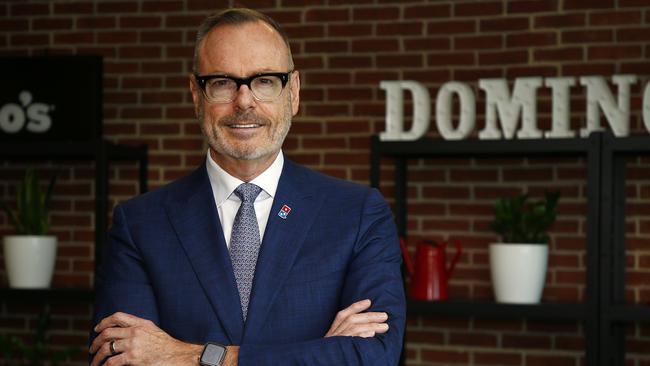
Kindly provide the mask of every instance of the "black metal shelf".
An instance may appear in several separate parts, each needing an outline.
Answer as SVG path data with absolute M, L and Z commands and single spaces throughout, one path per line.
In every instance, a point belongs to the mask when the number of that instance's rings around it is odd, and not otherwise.
M 29 159 L 33 158 L 58 159 L 66 158 L 71 159 L 96 159 L 103 148 L 111 160 L 132 160 L 140 157 L 147 152 L 147 146 L 136 146 L 120 145 L 104 140 L 89 142 L 23 142 L 17 143 L 7 142 L 0 144 L 0 157 L 15 159 Z
M 96 270 L 101 260 L 102 249 L 106 239 L 108 200 L 108 170 L 110 161 L 134 161 L 139 163 L 139 190 L 141 194 L 147 191 L 148 183 L 148 149 L 146 145 L 138 146 L 119 145 L 105 140 L 80 142 L 8 142 L 0 144 L 0 160 L 59 160 L 63 159 L 76 160 L 89 160 L 95 162 L 95 254 Z M 24 299 L 51 299 L 41 294 L 52 292 L 51 300 L 56 300 L 59 296 L 64 297 L 67 293 L 74 298 L 92 301 L 92 297 L 85 294 L 85 290 L 65 289 L 57 289 L 22 292 L 22 290 L 2 289 L 0 301 L 4 301 L 7 295 L 17 296 Z
M 524 319 L 551 320 L 580 321 L 586 320 L 588 316 L 587 308 L 584 304 L 574 303 L 550 303 L 550 302 L 538 304 L 512 304 L 496 303 L 491 301 L 469 300 L 455 300 L 438 301 L 423 301 L 409 300 L 407 303 L 408 315 L 427 315 L 484 318 L 497 319 Z
M 32 289 L 22 289 L 2 288 L 0 291 L 0 298 L 2 302 L 11 303 L 31 304 L 40 303 L 91 303 L 94 299 L 94 291 L 91 289 L 69 288 Z
M 650 136 L 635 136 L 616 138 L 610 133 L 606 133 L 603 140 L 602 163 L 603 167 L 601 199 L 603 203 L 600 234 L 602 243 L 600 255 L 601 259 L 601 273 L 600 277 L 601 295 L 600 301 L 605 320 L 601 324 L 601 342 L 602 347 L 599 354 L 601 364 L 611 366 L 622 366 L 626 364 L 626 326 L 641 323 L 650 323 L 650 306 L 626 304 L 626 294 L 625 290 L 626 276 L 626 194 L 626 179 L 628 158 L 633 156 L 648 155 L 650 151 Z
M 611 132 L 592 133 L 588 138 L 525 140 L 472 140 L 450 141 L 427 139 L 409 142 L 386 142 L 374 137 L 371 143 L 371 186 L 379 188 L 381 157 L 390 157 L 395 159 L 395 214 L 399 235 L 406 236 L 407 199 L 406 190 L 408 159 L 429 157 L 444 158 L 511 158 L 573 156 L 583 156 L 587 158 L 587 197 L 588 201 L 586 262 L 587 270 L 585 302 L 573 304 L 543 303 L 538 305 L 510 305 L 479 301 L 461 301 L 431 302 L 409 301 L 409 314 L 501 318 L 529 318 L 584 321 L 586 339 L 586 363 L 590 365 L 625 365 L 625 325 L 640 323 L 650 323 L 650 305 L 621 305 L 625 300 L 625 193 L 626 157 L 650 154 L 650 136 L 614 137 Z
M 428 157 L 432 156 L 439 157 L 486 157 L 515 156 L 524 157 L 541 155 L 546 156 L 573 155 L 581 155 L 600 142 L 595 138 L 581 138 L 534 140 L 466 140 L 452 141 L 426 138 L 415 141 L 381 141 L 375 136 L 372 141 L 373 150 L 381 156 L 400 157 Z
M 629 324 L 634 323 L 650 323 L 650 305 L 618 305 L 610 308 L 609 313 L 609 317 L 610 321 L 617 323 L 625 323 Z
M 586 235 L 587 248 L 586 253 L 586 286 L 584 303 L 545 303 L 533 305 L 515 305 L 473 300 L 462 301 L 458 300 L 439 302 L 409 301 L 407 310 L 410 314 L 476 317 L 498 319 L 537 319 L 563 321 L 581 321 L 585 327 L 586 347 L 585 353 L 588 365 L 597 365 L 599 361 L 597 352 L 600 347 L 598 334 L 601 320 L 598 310 L 599 298 L 599 269 L 601 204 L 600 200 L 602 163 L 601 157 L 603 134 L 595 133 L 586 138 L 553 139 L 473 140 L 448 141 L 436 139 L 423 139 L 416 141 L 382 141 L 376 136 L 371 140 L 370 174 L 371 185 L 376 188 L 380 187 L 380 166 L 382 157 L 394 158 L 395 216 L 399 235 L 405 237 L 407 233 L 407 200 L 408 160 L 420 158 L 519 158 L 576 157 L 585 158 L 587 166 L 587 203 L 588 209 Z
M 614 138 L 611 134 L 606 134 L 607 138 L 603 142 L 604 147 L 615 153 L 632 154 L 641 154 L 650 152 L 650 137 L 644 136 L 635 136 Z

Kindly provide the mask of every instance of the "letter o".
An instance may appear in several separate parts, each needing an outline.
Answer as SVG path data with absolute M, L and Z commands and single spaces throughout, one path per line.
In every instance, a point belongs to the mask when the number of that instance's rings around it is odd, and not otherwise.
M 436 122 L 438 130 L 442 137 L 447 140 L 458 140 L 463 139 L 469 136 L 474 128 L 475 122 L 475 96 L 470 87 L 466 84 L 459 82 L 452 81 L 444 84 L 439 90 L 436 100 Z M 458 128 L 454 129 L 452 123 L 452 100 L 453 94 L 459 95 L 460 112 Z
M 24 126 L 26 117 L 24 112 L 20 106 L 16 104 L 5 104 L 0 111 L 0 129 L 8 133 L 16 133 L 20 131 Z

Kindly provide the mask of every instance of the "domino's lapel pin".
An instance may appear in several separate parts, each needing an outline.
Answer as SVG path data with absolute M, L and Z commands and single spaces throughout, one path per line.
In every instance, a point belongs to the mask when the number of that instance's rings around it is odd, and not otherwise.
M 287 219 L 287 217 L 289 214 L 291 210 L 291 208 L 285 204 L 286 205 L 283 205 L 278 213 L 278 216 L 283 219 Z

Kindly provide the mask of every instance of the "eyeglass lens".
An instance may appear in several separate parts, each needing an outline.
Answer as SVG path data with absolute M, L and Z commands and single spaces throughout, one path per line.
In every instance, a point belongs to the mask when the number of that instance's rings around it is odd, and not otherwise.
M 261 101 L 270 101 L 275 99 L 281 94 L 283 87 L 281 77 L 267 75 L 253 78 L 250 83 L 250 89 L 255 98 Z M 228 78 L 216 78 L 206 81 L 205 92 L 209 99 L 218 102 L 230 102 L 235 99 L 238 91 L 237 83 L 233 80 Z

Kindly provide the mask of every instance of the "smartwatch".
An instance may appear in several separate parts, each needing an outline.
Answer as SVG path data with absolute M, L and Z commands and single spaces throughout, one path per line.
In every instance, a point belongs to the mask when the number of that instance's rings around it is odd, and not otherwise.
M 215 343 L 209 342 L 205 344 L 205 345 L 199 360 L 199 364 L 202 366 L 221 366 L 226 354 L 226 346 Z

